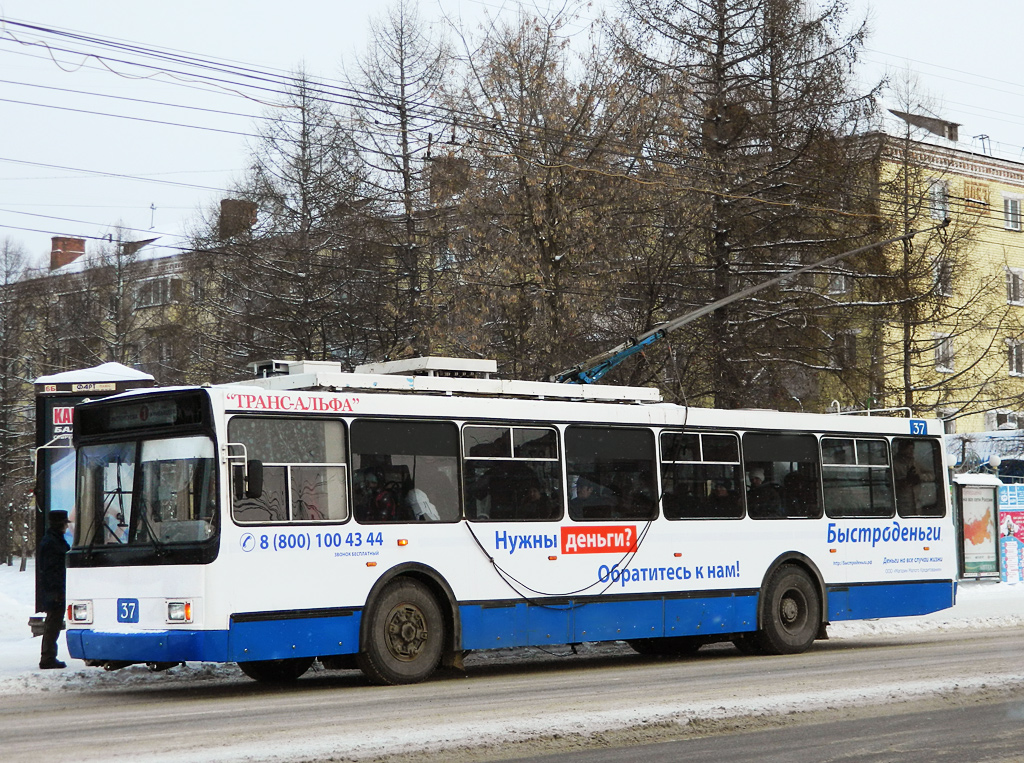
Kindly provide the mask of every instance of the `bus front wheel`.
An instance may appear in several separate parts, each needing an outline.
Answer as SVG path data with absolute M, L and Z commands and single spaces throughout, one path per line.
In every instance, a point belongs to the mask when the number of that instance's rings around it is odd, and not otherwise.
M 445 633 L 444 617 L 437 601 L 426 586 L 412 579 L 402 579 L 388 586 L 371 606 L 365 615 L 368 619 L 365 644 L 357 657 L 357 664 L 371 682 L 383 685 L 407 684 L 423 681 L 432 674 L 441 657 Z
M 760 651 L 767 654 L 796 654 L 806 651 L 816 638 L 821 622 L 821 601 L 816 584 L 803 568 L 790 564 L 780 566 L 772 575 L 765 587 L 761 630 L 753 637 Z

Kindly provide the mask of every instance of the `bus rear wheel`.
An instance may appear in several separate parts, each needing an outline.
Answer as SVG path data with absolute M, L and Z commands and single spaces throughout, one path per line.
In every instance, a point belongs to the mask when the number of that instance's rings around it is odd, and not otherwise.
M 291 658 L 275 660 L 249 661 L 238 663 L 239 667 L 245 675 L 261 683 L 289 683 L 296 680 L 306 672 L 312 665 L 314 658 L 308 657 L 306 658 Z
M 369 609 L 365 643 L 357 658 L 358 665 L 371 682 L 383 685 L 409 684 L 423 681 L 432 674 L 440 659 L 445 638 L 445 623 L 441 608 L 427 587 L 413 579 L 401 579 L 387 587 Z
M 778 655 L 802 653 L 809 648 L 817 636 L 822 620 L 821 600 L 815 583 L 803 568 L 793 565 L 782 565 L 773 573 L 765 587 L 762 614 L 762 628 L 752 639 L 761 653 Z

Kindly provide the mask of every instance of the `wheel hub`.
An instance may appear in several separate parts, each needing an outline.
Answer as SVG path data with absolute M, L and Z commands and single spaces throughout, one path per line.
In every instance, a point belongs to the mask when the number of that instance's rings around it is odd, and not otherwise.
M 800 605 L 792 596 L 787 596 L 782 599 L 780 606 L 780 613 L 782 621 L 785 625 L 790 625 L 796 622 L 800 617 Z
M 407 662 L 415 660 L 421 653 L 427 641 L 428 633 L 424 616 L 419 608 L 411 604 L 401 604 L 392 609 L 386 620 L 385 639 L 388 650 L 396 659 Z

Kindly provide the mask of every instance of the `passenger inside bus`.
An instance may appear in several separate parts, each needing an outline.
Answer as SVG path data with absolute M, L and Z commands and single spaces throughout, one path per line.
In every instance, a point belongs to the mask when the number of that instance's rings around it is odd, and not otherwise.
M 356 520 L 363 522 L 378 522 L 399 521 L 399 502 L 396 489 L 385 482 L 382 470 L 364 469 L 357 473 L 354 488 L 354 505 Z
M 531 464 L 515 461 L 500 462 L 485 462 L 471 466 L 467 473 L 467 494 L 470 498 L 467 513 L 473 519 L 510 520 L 530 521 L 554 518 L 559 514 L 557 504 L 544 489 L 541 478 Z
M 440 521 L 440 516 L 436 508 L 423 490 L 413 487 L 410 479 L 405 495 L 404 502 L 411 512 L 414 518 L 418 521 Z
M 760 518 L 776 516 L 784 516 L 782 500 L 778 487 L 773 483 L 765 481 L 765 473 L 764 468 L 758 467 L 749 470 L 748 477 L 750 487 L 747 492 L 748 511 L 751 516 Z
M 705 503 L 707 510 L 706 514 L 713 517 L 721 516 L 726 517 L 730 517 L 736 515 L 737 503 L 737 495 L 729 490 L 728 484 L 721 482 L 716 482 L 712 488 L 712 490 Z
M 597 512 L 604 511 L 610 512 L 613 503 L 610 495 L 602 495 L 602 488 L 591 480 L 579 474 L 575 479 L 574 494 L 570 501 L 570 509 L 574 516 L 586 517 L 588 518 L 597 516 Z

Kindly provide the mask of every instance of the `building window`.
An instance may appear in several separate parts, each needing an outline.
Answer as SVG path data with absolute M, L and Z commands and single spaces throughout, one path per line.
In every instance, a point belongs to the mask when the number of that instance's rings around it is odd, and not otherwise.
M 933 273 L 935 285 L 935 292 L 937 296 L 946 297 L 952 296 L 953 292 L 952 283 L 953 279 L 952 266 L 950 262 L 944 258 L 937 258 L 933 264 Z
M 1004 197 L 1004 227 L 1008 230 L 1017 231 L 1021 231 L 1021 199 L 1013 197 Z
M 798 275 L 792 276 L 787 276 L 781 283 L 790 288 L 797 289 L 805 289 L 814 287 L 814 272 L 805 272 Z M 803 267 L 807 263 L 803 262 L 799 254 L 790 253 L 784 257 L 784 268 L 795 271 Z
M 835 360 L 836 366 L 841 369 L 850 369 L 856 366 L 857 355 L 856 352 L 857 347 L 856 334 L 848 331 L 836 335 L 833 341 L 833 353 Z
M 1024 304 L 1024 271 L 1007 268 L 1006 273 L 1007 303 L 1017 305 Z
M 956 418 L 957 410 L 949 408 L 939 408 L 936 413 L 937 417 L 943 421 L 944 434 L 950 435 L 956 433 Z
M 156 341 L 156 357 L 157 361 L 163 364 L 170 363 L 173 359 L 173 342 L 166 338 L 161 338 Z
M 972 181 L 965 181 L 963 190 L 965 203 L 968 208 L 983 212 L 989 207 L 989 189 L 986 184 Z
M 934 338 L 935 365 L 936 371 L 944 373 L 953 373 L 954 354 L 953 341 L 952 336 L 936 334 Z
M 993 411 L 992 423 L 994 429 L 1001 430 L 1010 430 L 1017 429 L 1022 421 L 1016 412 L 1005 410 Z
M 1008 360 L 1009 374 L 1012 376 L 1024 376 L 1024 343 L 1013 340 L 1008 342 Z
M 846 272 L 838 272 L 830 275 L 827 290 L 829 294 L 846 294 L 851 290 L 852 284 L 852 279 Z
M 940 180 L 931 180 L 929 187 L 929 208 L 931 218 L 937 220 L 945 220 L 949 215 L 949 197 L 948 182 Z
M 146 307 L 169 304 L 181 300 L 183 293 L 183 284 L 180 278 L 156 278 L 142 282 L 137 288 L 135 301 L 136 307 Z

